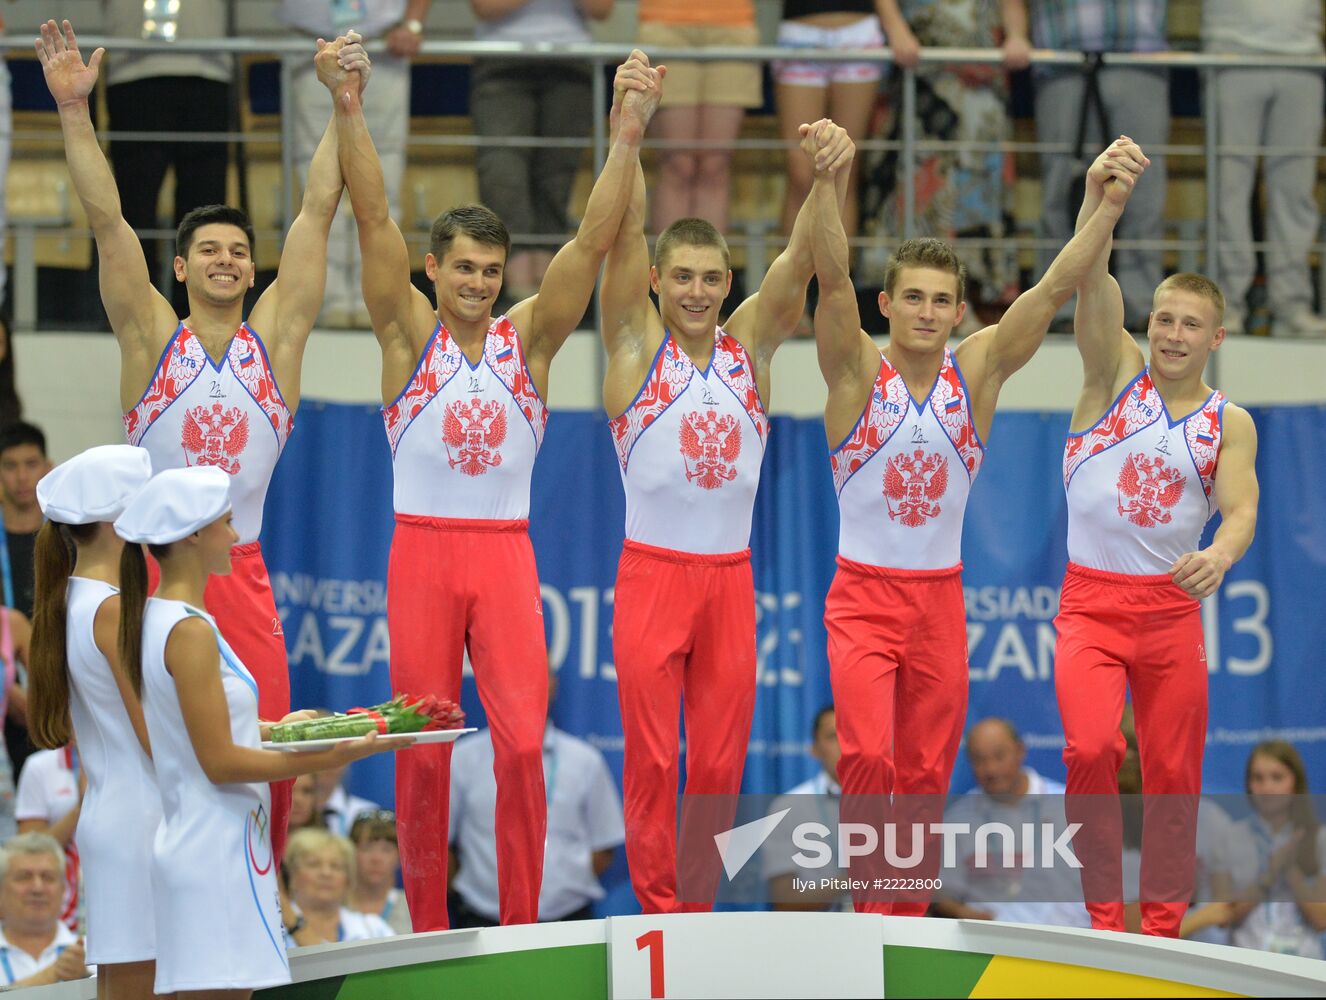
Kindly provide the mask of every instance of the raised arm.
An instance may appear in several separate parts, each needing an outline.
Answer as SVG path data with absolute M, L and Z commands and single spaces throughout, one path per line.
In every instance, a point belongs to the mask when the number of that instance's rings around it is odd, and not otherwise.
M 411 331 L 430 325 L 436 317 L 426 296 L 411 284 L 409 253 L 404 238 L 390 212 L 381 164 L 363 115 L 361 90 L 357 71 L 341 66 L 338 53 L 322 50 L 316 60 L 319 79 L 332 91 L 337 148 L 341 174 L 349 194 L 356 222 L 362 261 L 363 296 L 384 358 L 384 398 L 400 389 L 400 384 L 388 385 L 388 372 L 403 367 L 408 373 L 417 358 Z
M 343 186 L 335 121 L 332 117 L 315 151 L 305 181 L 301 209 L 286 234 L 276 278 L 256 304 L 249 321 L 265 336 L 288 404 L 293 393 L 297 399 L 302 353 L 324 299 L 329 232 L 340 201 Z M 372 68 L 356 32 L 347 36 L 328 43 L 318 39 L 318 53 L 327 53 L 324 60 L 336 60 L 356 67 L 349 71 L 361 97 Z
M 859 414 L 879 366 L 879 352 L 861 328 L 856 292 L 850 277 L 848 241 L 842 223 L 840 202 L 824 171 L 817 167 L 812 188 L 802 212 L 809 206 L 814 224 L 808 227 L 808 235 L 819 286 L 819 300 L 814 319 L 817 354 L 820 368 L 829 390 L 826 411 L 826 429 L 832 446 L 841 437 L 840 430 L 851 425 Z
M 1221 523 L 1207 548 L 1181 556 L 1169 569 L 1174 582 L 1196 599 L 1203 599 L 1217 590 L 1229 568 L 1245 554 L 1253 539 L 1256 525 L 1259 488 L 1255 467 L 1257 444 L 1256 427 L 1247 411 L 1233 404 L 1226 404 L 1222 417 L 1222 434 L 1214 491 L 1221 515 Z
M 1089 214 L 1082 218 L 1075 235 L 1057 256 L 1038 283 L 1019 296 L 998 323 L 965 340 L 959 349 L 959 357 L 977 398 L 983 387 L 997 391 L 1006 379 L 1026 364 L 1042 343 L 1054 315 L 1107 260 L 1113 231 L 1147 162 L 1140 149 L 1132 144 L 1112 146 L 1093 165 L 1099 187 L 1089 192 L 1086 201 L 1095 203 Z M 980 407 L 979 397 L 973 401 Z
M 796 331 L 805 308 L 807 286 L 815 272 L 810 231 L 818 225 L 842 228 L 840 217 L 856 147 L 844 129 L 826 118 L 812 124 L 800 125 L 802 153 L 814 162 L 814 185 L 825 185 L 831 190 L 832 204 L 825 198 L 806 199 L 798 212 L 786 247 L 769 267 L 756 294 L 746 299 L 724 327 L 752 351 L 759 377 L 767 378 L 774 351 Z
M 164 332 L 174 328 L 177 318 L 171 306 L 152 286 L 142 248 L 136 235 L 124 218 L 113 173 L 98 143 L 87 102 L 95 87 L 104 49 L 97 48 L 85 66 L 71 23 L 64 20 L 62 30 L 53 20 L 41 25 L 41 37 L 34 43 L 48 88 L 57 104 L 70 177 L 92 228 L 99 252 L 100 292 L 107 315 L 125 358 L 121 371 L 136 374 L 143 364 L 154 364 Z M 128 386 L 132 393 L 142 392 L 143 385 Z
M 554 355 L 583 318 L 604 260 L 614 245 L 637 182 L 640 144 L 661 98 L 666 67 L 652 68 L 644 53 L 636 49 L 618 70 L 614 84 L 615 117 L 613 140 L 602 170 L 593 187 L 577 235 L 558 252 L 545 273 L 538 295 L 517 305 L 510 313 L 513 324 L 524 333 L 527 354 L 532 366 L 544 374 Z
M 1112 238 L 1103 247 L 1079 286 L 1074 321 L 1074 332 L 1083 366 L 1083 388 L 1072 418 L 1071 429 L 1076 432 L 1086 429 L 1103 414 L 1116 394 L 1125 360 L 1138 371 L 1144 363 L 1141 353 L 1124 328 L 1124 306 L 1121 292 L 1116 281 L 1108 272 Z M 1084 226 L 1104 197 L 1104 181 L 1109 176 L 1106 163 L 1120 158 L 1131 144 L 1127 137 L 1121 137 L 1095 161 L 1087 173 L 1084 200 L 1078 216 L 1078 228 Z

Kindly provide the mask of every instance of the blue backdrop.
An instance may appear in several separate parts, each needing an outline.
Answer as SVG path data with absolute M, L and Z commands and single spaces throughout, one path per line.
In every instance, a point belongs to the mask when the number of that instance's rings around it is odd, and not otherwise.
M 1326 791 L 1326 685 L 1319 680 L 1326 625 L 1326 407 L 1256 409 L 1262 494 L 1257 541 L 1205 608 L 1212 703 L 1204 779 L 1208 791 L 1240 791 L 1246 754 L 1255 742 L 1273 736 L 1291 739 L 1303 750 L 1315 791 Z M 384 581 L 392 526 L 390 457 L 377 407 L 304 403 L 268 498 L 263 542 L 291 657 L 293 704 L 345 709 L 389 697 Z M 970 721 L 995 713 L 1010 718 L 1023 729 L 1032 767 L 1062 780 L 1062 734 L 1053 691 L 1053 621 L 1065 560 L 1066 512 L 1059 470 L 1068 417 L 1066 413 L 1004 413 L 995 420 L 989 453 L 970 500 L 963 543 L 971 673 Z M 758 607 L 757 705 L 745 778 L 746 792 L 776 793 L 810 776 L 817 765 L 805 755 L 812 717 L 830 699 L 822 611 L 836 552 L 837 516 L 820 420 L 775 417 L 753 524 L 752 547 Z M 531 531 L 541 574 L 551 660 L 561 682 L 552 716 L 561 727 L 598 745 L 620 778 L 621 736 L 610 638 L 613 584 L 624 519 L 624 497 L 605 419 L 596 413 L 554 412 L 534 475 Z M 389 804 L 393 799 L 390 754 L 360 763 L 350 783 L 355 792 Z M 474 724 L 484 724 L 472 680 L 466 680 L 463 705 Z M 962 760 L 953 783 L 959 791 L 972 783 Z

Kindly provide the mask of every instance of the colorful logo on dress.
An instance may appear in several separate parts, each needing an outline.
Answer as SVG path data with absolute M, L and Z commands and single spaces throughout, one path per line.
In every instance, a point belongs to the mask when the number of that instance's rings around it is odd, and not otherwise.
M 487 401 L 476 397 L 470 400 L 457 400 L 446 408 L 443 423 L 442 436 L 448 451 L 449 466 L 475 478 L 502 463 L 502 456 L 498 450 L 504 441 L 507 433 L 506 409 L 500 401 Z
M 250 811 L 246 824 L 247 851 L 251 868 L 259 876 L 267 874 L 272 868 L 273 864 L 272 844 L 269 834 L 269 817 L 265 807 L 260 803 L 256 809 Z
M 186 452 L 188 465 L 217 466 L 233 476 L 241 470 L 239 458 L 247 444 L 249 435 L 248 416 L 238 407 L 225 408 L 219 401 L 208 407 L 205 403 L 185 412 L 182 430 L 182 445 Z
M 713 410 L 702 411 L 696 410 L 682 417 L 680 428 L 680 448 L 684 459 L 687 480 L 705 489 L 716 489 L 737 477 L 735 463 L 741 452 L 741 430 L 736 417 L 730 414 L 719 415 Z
M 887 461 L 884 476 L 883 487 L 890 518 L 907 527 L 923 527 L 929 519 L 939 515 L 942 509 L 938 502 L 946 492 L 948 484 L 948 460 L 938 453 L 927 453 L 918 448 L 911 453 L 899 453 Z
M 1162 458 L 1151 458 L 1141 453 L 1130 453 L 1124 463 L 1117 481 L 1118 499 L 1118 513 L 1137 526 L 1148 527 L 1169 523 L 1173 516 L 1170 511 L 1178 502 L 1182 496 L 1186 480 L 1178 469 L 1165 465 Z

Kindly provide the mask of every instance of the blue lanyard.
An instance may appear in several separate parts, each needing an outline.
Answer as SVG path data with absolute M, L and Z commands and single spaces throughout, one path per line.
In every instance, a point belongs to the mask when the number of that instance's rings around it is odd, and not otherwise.
M 7 531 L 0 530 L 0 573 L 3 579 L 3 597 L 5 606 L 13 609 L 15 599 L 11 565 L 7 540 Z
M 256 682 L 242 665 L 236 661 L 232 652 L 217 627 L 204 615 L 186 605 L 186 610 L 189 615 L 204 620 L 211 628 L 217 640 L 219 654 L 226 666 L 252 691 L 255 701 L 259 700 L 258 690 Z
M 339 942 L 344 941 L 344 931 L 343 922 L 338 920 L 336 941 Z
M 390 915 L 394 908 L 394 900 L 389 889 L 386 903 L 380 914 L 381 918 L 385 921 L 389 921 Z

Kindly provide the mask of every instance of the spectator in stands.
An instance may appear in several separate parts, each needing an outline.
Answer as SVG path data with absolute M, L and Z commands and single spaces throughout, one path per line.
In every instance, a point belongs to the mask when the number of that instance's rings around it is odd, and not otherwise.
M 1010 139 L 1008 71 L 1028 67 L 1031 53 L 1025 0 L 1005 0 L 998 5 L 980 0 L 901 0 L 903 13 L 921 47 L 1002 48 L 1003 68 L 993 65 L 925 65 L 917 71 L 917 140 L 996 144 Z M 918 235 L 952 240 L 973 237 L 991 242 L 984 249 L 963 253 L 968 269 L 968 299 L 976 306 L 1008 306 L 1017 295 L 1019 282 L 1016 253 L 998 243 L 1008 235 L 1006 221 L 1011 217 L 1013 156 L 996 148 L 922 151 L 917 158 L 915 202 Z M 876 158 L 878 165 L 871 172 L 871 212 L 883 213 L 883 232 L 902 233 L 903 215 L 898 152 L 888 151 Z M 963 325 L 975 330 L 986 324 L 971 308 Z M 902 139 L 902 115 L 894 113 L 891 140 Z M 895 78 L 891 105 L 901 111 L 901 82 Z
M 79 899 L 81 888 L 81 868 L 75 840 L 76 829 L 87 784 L 87 777 L 80 767 L 77 746 L 72 743 L 65 747 L 53 750 L 39 750 L 28 757 L 20 772 L 15 802 L 18 834 L 39 833 L 50 835 L 62 849 L 65 862 L 65 892 L 60 917 L 71 930 L 79 929 Z
M 348 766 L 322 772 L 316 775 L 316 806 L 321 819 L 321 825 L 341 836 L 349 836 L 352 823 L 360 814 L 381 809 L 378 803 L 349 793 L 344 786 L 344 780 Z
M 155 54 L 120 52 L 108 60 L 106 97 L 111 131 L 148 132 L 226 133 L 230 122 L 234 59 L 226 54 L 187 52 Z M 162 139 L 112 139 L 109 148 L 124 218 L 138 234 L 150 229 L 169 229 L 171 238 L 186 213 L 198 207 L 226 202 L 229 157 L 227 142 Z M 157 0 L 102 0 L 106 34 L 115 38 L 135 38 L 162 43 L 226 37 L 230 3 L 218 2 L 173 4 Z M 157 239 L 142 240 L 150 277 L 181 315 L 187 314 L 187 294 L 171 273 L 163 277 Z M 158 223 L 157 206 L 167 169 L 174 171 L 173 219 Z M 166 264 L 174 257 L 168 250 Z
M 773 66 L 780 136 L 786 143 L 787 180 L 781 230 L 789 235 L 798 211 L 810 191 L 813 179 L 812 162 L 800 149 L 799 125 L 828 117 L 841 126 L 854 141 L 864 138 L 885 66 L 879 62 L 819 62 L 785 58 Z M 887 40 L 897 66 L 916 67 L 920 53 L 919 44 L 895 0 L 783 0 L 783 19 L 778 32 L 777 45 L 789 48 L 852 49 L 881 49 Z M 842 213 L 843 225 L 849 239 L 857 231 L 859 165 L 853 163 Z M 723 232 L 723 223 L 710 219 Z
M 326 824 L 318 803 L 318 777 L 312 773 L 296 777 L 292 784 L 291 802 L 288 826 L 290 830 L 309 828 L 326 829 Z
M 350 829 L 350 840 L 355 845 L 357 874 L 347 905 L 351 910 L 377 915 L 399 935 L 413 932 L 405 892 L 397 886 L 400 861 L 395 814 L 389 810 L 375 809 L 358 814 Z
M 6 427 L 19 421 L 22 415 L 22 403 L 16 388 L 16 367 L 10 331 L 10 309 L 0 304 L 0 427 Z M 5 286 L 5 268 L 3 260 L 5 225 L 5 199 L 0 197 L 0 300 L 3 299 Z M 0 170 L 0 186 L 4 179 L 4 170 Z M 5 141 L 5 137 L 0 134 L 0 148 Z M 6 127 L 0 120 L 0 128 Z M 0 69 L 4 60 L 0 59 Z M 4 92 L 0 91 L 0 100 Z
M 3 513 L 4 543 L 0 556 L 0 572 L 3 576 L 3 605 L 20 611 L 30 619 L 33 606 L 33 555 L 36 535 L 43 521 L 36 497 L 36 484 L 52 467 L 47 457 L 45 436 L 41 429 L 29 423 L 18 422 L 0 429 L 0 509 Z
M 1326 854 L 1326 832 L 1314 814 L 1303 759 L 1290 743 L 1272 740 L 1258 744 L 1249 756 L 1244 785 L 1254 812 L 1233 824 L 1221 867 L 1212 878 L 1216 899 L 1233 901 L 1230 944 L 1317 959 L 1323 958 L 1321 934 L 1326 930 L 1326 882 L 1321 875 Z
M 31 619 L 34 597 L 34 550 L 36 537 L 43 520 L 36 496 L 36 484 L 52 466 L 47 457 L 45 436 L 41 429 L 29 423 L 19 422 L 0 428 L 0 515 L 3 519 L 4 531 L 0 539 L 0 583 L 3 589 L 0 604 Z M 18 771 L 34 749 L 18 716 L 4 718 L 5 742 L 13 770 Z
M 761 71 L 758 63 L 718 61 L 697 63 L 667 60 L 668 80 L 660 109 L 653 119 L 651 138 L 670 143 L 697 141 L 704 145 L 660 150 L 657 179 L 652 191 L 652 227 L 657 234 L 679 218 L 698 217 L 710 222 L 721 232 L 728 231 L 732 145 L 739 135 L 746 109 L 759 107 L 763 101 Z M 644 50 L 751 46 L 759 44 L 753 0 L 640 0 L 638 43 Z
M 1090 163 L 1090 153 L 1122 132 L 1151 153 L 1147 174 L 1131 197 L 1129 210 L 1118 224 L 1115 234 L 1117 240 L 1160 240 L 1166 189 L 1166 159 L 1154 150 L 1170 140 L 1168 69 L 1161 67 L 1121 66 L 1101 67 L 1097 76 L 1106 121 L 1103 128 L 1096 112 L 1087 110 L 1088 73 L 1076 66 L 1036 66 L 1034 72 L 1037 141 L 1069 147 L 1079 141 L 1079 132 L 1085 122 L 1084 153 Z M 1091 53 L 1118 52 L 1142 53 L 1166 50 L 1167 0 L 1031 0 L 1031 36 L 1033 47 Z M 1080 196 L 1074 189 L 1075 156 L 1061 151 L 1042 153 L 1042 211 L 1040 236 L 1057 249 L 1073 235 Z M 1125 327 L 1143 331 L 1151 309 L 1153 291 L 1163 278 L 1160 250 L 1114 250 L 1113 269 L 1125 301 Z M 1074 299 L 1059 311 L 1056 325 L 1071 324 Z M 1039 272 L 1043 274 L 1057 250 L 1040 251 Z
M 837 736 L 835 713 L 831 705 L 820 709 L 813 720 L 810 754 L 821 766 L 814 777 L 796 786 L 775 800 L 769 811 L 771 815 L 786 808 L 792 810 L 761 849 L 761 872 L 767 883 L 772 909 L 783 911 L 821 911 L 852 912 L 851 894 L 840 890 L 815 888 L 798 891 L 794 878 L 807 879 L 812 873 L 801 869 L 792 859 L 797 850 L 791 839 L 791 831 L 801 822 L 820 822 L 831 830 L 836 830 L 841 792 L 836 771 L 841 754 Z M 841 877 L 848 873 L 840 871 L 815 870 L 814 879 Z
M 65 859 L 59 844 L 49 835 L 29 832 L 9 839 L 0 856 L 0 990 L 46 985 L 89 977 L 82 942 L 59 919 L 61 900 L 65 890 Z
M 285 866 L 288 873 L 289 896 L 296 913 L 295 920 L 286 927 L 295 944 L 301 946 L 333 942 L 366 940 L 393 936 L 396 932 L 377 915 L 348 909 L 345 904 L 355 883 L 356 869 L 354 848 L 348 839 L 323 830 L 308 828 L 291 833 L 286 849 Z
M 9 369 L 9 393 L 13 392 L 12 373 L 12 363 L 8 349 L 9 321 L 7 271 L 5 260 L 5 243 L 7 236 L 7 199 L 2 196 L 5 189 L 12 148 L 12 80 L 4 58 L 0 53 L 0 333 L 4 340 L 4 360 L 0 364 L 0 427 L 20 418 L 18 412 L 9 413 L 6 405 L 5 380 L 5 368 Z M 4 34 L 5 26 L 4 15 L 0 12 L 0 36 Z
M 27 618 L 16 610 L 0 607 L 0 719 L 14 720 L 16 727 L 24 727 L 26 719 L 26 689 L 17 682 L 17 667 L 20 662 L 26 665 L 31 635 L 31 626 Z M 0 843 L 16 833 L 14 768 L 6 745 L 0 741 Z
M 558 729 L 549 718 L 543 742 L 543 763 L 547 816 L 547 829 L 538 915 L 540 922 L 592 918 L 593 903 L 605 895 L 598 878 L 608 869 L 625 836 L 621 799 L 602 753 L 588 743 Z M 453 887 L 454 927 L 496 926 L 499 922 L 495 813 L 496 799 L 491 731 L 486 728 L 455 743 L 451 764 L 449 884 Z M 557 695 L 557 675 L 549 672 L 549 705 Z
M 1043 776 L 1025 764 L 1026 749 L 1017 727 L 1007 719 L 991 717 L 977 722 L 967 734 L 967 756 L 979 787 L 958 798 L 945 812 L 945 822 L 970 824 L 973 831 L 983 823 L 1003 823 L 1021 836 L 1025 824 L 1032 824 L 1038 843 L 1044 842 L 1043 823 L 1052 823 L 1056 836 L 1066 828 L 1064 785 Z M 956 867 L 944 871 L 943 888 L 932 905 L 938 916 L 1082 927 L 1091 926 L 1082 898 L 1078 872 L 1065 866 L 1048 869 L 1008 869 L 999 863 L 997 849 L 985 867 L 976 862 L 973 838 L 960 838 Z M 1020 859 L 1024 846 L 1020 841 L 1014 849 Z
M 285 25 L 310 37 L 331 39 L 353 28 L 367 44 L 384 40 L 388 52 L 373 56 L 373 99 L 365 104 L 364 115 L 381 162 L 391 214 L 399 219 L 410 111 L 410 60 L 418 54 L 424 38 L 424 25 L 432 0 L 282 0 L 279 17 Z M 327 275 L 320 324 L 327 327 L 352 327 L 366 329 L 371 326 L 362 298 L 360 257 L 353 217 L 346 198 L 332 225 L 327 252 Z M 327 125 L 327 91 L 318 81 L 313 62 L 301 54 L 287 58 L 293 89 L 286 106 L 293 123 L 296 172 L 304 178 Z
M 583 148 L 534 148 L 483 143 L 475 154 L 481 202 L 500 214 L 515 238 L 504 270 L 503 297 L 514 303 L 536 294 L 555 250 L 565 242 L 570 230 L 568 212 L 571 189 L 584 152 Z M 494 57 L 478 58 L 472 72 L 470 107 L 474 129 L 480 137 L 510 140 L 520 137 L 583 138 L 593 120 L 590 66 L 581 60 L 519 60 Z M 602 20 L 610 15 L 615 0 L 471 0 L 478 41 L 577 44 L 591 41 L 588 19 Z M 527 244 L 521 239 L 526 233 L 544 237 L 548 243 Z
M 1265 237 L 1268 247 L 1264 258 L 1269 305 L 1275 321 L 1272 330 L 1276 336 L 1326 336 L 1326 318 L 1313 313 L 1308 255 L 1317 237 L 1320 216 L 1315 197 L 1317 154 L 1323 123 L 1323 78 L 1319 69 L 1254 68 L 1221 69 L 1214 74 L 1215 93 L 1208 96 L 1207 111 L 1221 146 L 1238 148 L 1220 156 L 1218 166 L 1220 247 L 1218 276 L 1226 296 L 1225 328 L 1228 333 L 1244 333 L 1248 294 L 1256 267 L 1251 216 L 1258 156 L 1256 146 L 1272 149 L 1262 158 L 1266 198 Z M 1207 0 L 1202 5 L 1202 47 L 1211 52 L 1292 56 L 1322 55 L 1323 14 L 1321 0 L 1282 0 L 1272 5 L 1249 0 Z M 1279 152 L 1287 147 L 1299 152 Z

